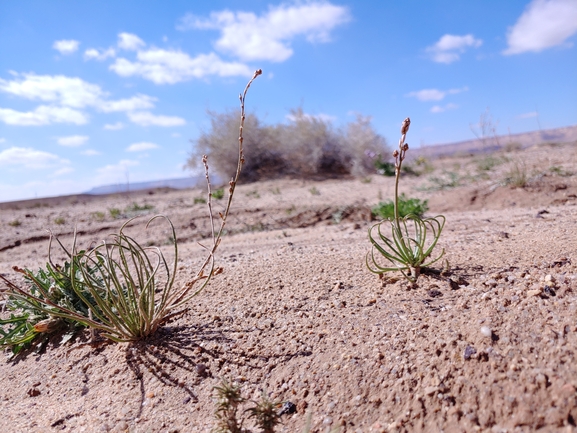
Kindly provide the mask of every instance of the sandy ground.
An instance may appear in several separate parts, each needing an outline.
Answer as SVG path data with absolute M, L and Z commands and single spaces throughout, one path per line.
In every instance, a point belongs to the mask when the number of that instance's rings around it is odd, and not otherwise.
M 88 331 L 66 345 L 56 335 L 43 350 L 0 361 L 0 432 L 85 432 L 209 432 L 214 426 L 214 388 L 223 377 L 241 384 L 245 397 L 258 399 L 263 390 L 275 399 L 295 403 L 296 413 L 284 415 L 279 432 L 301 432 L 310 413 L 315 433 L 339 426 L 341 432 L 533 432 L 576 432 L 577 417 L 577 145 L 537 146 L 517 153 L 493 155 L 495 166 L 480 168 L 486 157 L 461 156 L 434 161 L 434 172 L 401 179 L 401 190 L 411 196 L 429 200 L 431 216 L 442 212 L 448 219 L 438 247 L 445 249 L 450 268 L 448 275 L 423 275 L 412 289 L 394 273 L 381 280 L 365 268 L 365 257 L 369 249 L 370 208 L 381 199 L 392 198 L 393 179 L 374 175 L 369 179 L 321 181 L 280 180 L 239 186 L 217 260 L 224 270 L 191 304 L 185 314 L 166 325 L 153 338 L 133 344 L 89 343 Z M 35 269 L 47 262 L 47 229 L 53 230 L 68 245 L 76 225 L 81 248 L 87 248 L 118 228 L 134 212 L 126 209 L 133 203 L 154 206 L 149 212 L 166 214 L 174 222 L 179 239 L 179 284 L 187 282 L 204 256 L 197 243 L 210 233 L 205 205 L 194 202 L 203 192 L 160 190 L 104 197 L 68 197 L 0 204 L 0 273 L 19 282 L 12 265 Z M 147 245 L 169 246 L 171 236 L 166 226 L 156 225 L 145 232 L 143 217 L 133 227 L 137 238 Z M 520 163 L 528 178 L 524 188 L 501 185 L 511 169 Z M 111 216 L 112 207 L 121 210 L 118 219 Z M 65 257 L 54 249 L 55 262 Z M 250 420 L 244 426 L 255 431 Z

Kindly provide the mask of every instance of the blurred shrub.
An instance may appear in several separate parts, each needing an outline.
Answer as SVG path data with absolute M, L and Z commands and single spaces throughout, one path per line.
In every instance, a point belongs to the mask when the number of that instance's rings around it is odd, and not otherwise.
M 331 121 L 326 119 L 304 113 L 301 107 L 290 111 L 287 123 L 268 126 L 262 124 L 254 114 L 246 115 L 244 141 L 245 164 L 242 175 L 246 181 L 253 181 L 288 176 L 292 177 L 323 178 L 347 175 L 364 176 L 375 172 L 375 157 L 389 153 L 386 140 L 375 131 L 371 124 L 371 119 L 360 115 L 343 129 L 334 128 Z M 209 131 L 204 131 L 195 142 L 195 147 L 186 164 L 187 168 L 196 169 L 201 168 L 201 158 L 205 153 L 209 158 L 209 164 L 223 179 L 227 179 L 236 171 L 237 158 L 231 151 L 238 139 L 238 115 L 234 112 L 217 113 L 209 111 L 211 126 Z

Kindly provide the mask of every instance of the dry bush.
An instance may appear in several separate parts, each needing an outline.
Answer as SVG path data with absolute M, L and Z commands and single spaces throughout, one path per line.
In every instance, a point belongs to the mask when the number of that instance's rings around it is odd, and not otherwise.
M 303 177 L 332 177 L 346 175 L 364 176 L 375 172 L 374 156 L 389 153 L 386 140 L 373 129 L 369 118 L 358 115 L 356 120 L 348 124 L 345 130 L 335 129 L 330 121 L 304 113 L 301 107 L 290 111 L 289 123 L 270 126 L 262 125 L 255 115 L 247 115 L 245 123 L 247 128 L 245 138 L 247 162 L 243 168 L 243 179 L 250 181 L 275 178 L 280 176 Z M 230 150 L 238 137 L 238 119 L 235 113 L 230 111 L 223 113 L 208 112 L 211 122 L 211 130 L 203 132 L 197 140 L 194 151 L 186 163 L 189 168 L 197 168 L 198 155 L 209 155 L 217 172 L 224 180 L 236 169 L 236 161 L 230 156 Z
M 213 111 L 206 112 L 210 118 L 211 126 L 210 131 L 204 131 L 196 141 L 195 149 L 187 161 L 186 166 L 193 169 L 200 168 L 202 155 L 208 155 L 216 172 L 224 179 L 228 179 L 235 171 L 237 167 L 237 159 L 234 151 L 238 138 L 238 125 L 239 119 L 237 111 L 228 111 L 224 113 L 217 113 Z M 257 180 L 283 169 L 284 162 L 278 149 L 277 141 L 274 136 L 274 132 L 270 127 L 262 126 L 258 118 L 253 114 L 247 114 L 245 119 L 244 134 L 244 140 L 246 161 L 241 175 L 241 179 L 250 181 Z
M 391 152 L 387 145 L 385 138 L 378 134 L 371 125 L 371 117 L 357 114 L 356 122 L 352 122 L 347 125 L 345 145 L 347 151 L 350 156 L 350 171 L 352 175 L 359 176 L 366 175 L 375 171 L 375 166 L 374 157 L 384 155 Z

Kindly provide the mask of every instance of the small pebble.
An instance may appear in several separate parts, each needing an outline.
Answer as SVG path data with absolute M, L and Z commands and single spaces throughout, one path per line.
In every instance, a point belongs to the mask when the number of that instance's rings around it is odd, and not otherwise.
M 487 326 L 482 326 L 480 329 L 481 334 L 486 337 L 491 337 L 492 335 L 492 329 Z
M 464 351 L 464 359 L 467 360 L 471 358 L 471 356 L 477 353 L 476 349 L 474 347 L 467 345 Z M 485 328 L 487 327 L 482 327 Z
M 297 406 L 293 403 L 289 401 L 285 401 L 282 405 L 281 409 L 279 410 L 278 415 L 293 414 L 297 412 Z

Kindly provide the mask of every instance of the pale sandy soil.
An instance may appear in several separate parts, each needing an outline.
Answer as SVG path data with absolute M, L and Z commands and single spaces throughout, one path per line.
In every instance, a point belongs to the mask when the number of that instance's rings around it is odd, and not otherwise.
M 61 345 L 56 335 L 41 353 L 32 352 L 0 361 L 0 432 L 94 431 L 167 432 L 209 432 L 214 426 L 214 388 L 223 376 L 242 384 L 244 396 L 257 399 L 264 388 L 275 399 L 294 402 L 297 412 L 283 417 L 279 432 L 301 432 L 308 414 L 312 414 L 313 432 L 339 426 L 341 432 L 443 431 L 448 432 L 577 432 L 577 145 L 541 146 L 505 156 L 509 159 L 478 176 L 478 159 L 466 156 L 435 161 L 435 173 L 403 178 L 400 188 L 411 196 L 429 200 L 431 216 L 442 212 L 448 219 L 438 247 L 445 248 L 451 276 L 422 276 L 412 290 L 396 274 L 383 281 L 366 270 L 365 256 L 369 249 L 370 206 L 392 196 L 393 179 L 375 176 L 368 180 L 273 181 L 239 186 L 218 259 L 224 270 L 191 304 L 189 310 L 148 340 L 133 344 L 90 343 L 87 331 L 71 343 Z M 107 209 L 149 204 L 174 222 L 180 242 L 178 283 L 185 283 L 204 256 L 197 243 L 210 233 L 204 204 L 193 204 L 200 191 L 154 191 L 125 196 L 61 198 L 0 205 L 0 273 L 19 282 L 12 265 L 36 269 L 46 262 L 48 228 L 68 244 L 75 225 L 79 231 L 79 247 L 87 248 L 118 228 L 124 219 L 113 219 Z M 134 234 L 145 244 L 162 246 L 170 243 L 167 227 L 158 225 L 144 232 L 145 217 L 136 223 Z M 522 161 L 530 179 L 527 187 L 514 189 L 499 184 L 514 162 Z M 435 190 L 442 182 L 430 176 L 452 178 L 450 172 L 458 173 L 459 187 Z M 65 259 L 61 253 L 54 252 L 54 261 Z M 256 432 L 249 420 L 244 426 Z

